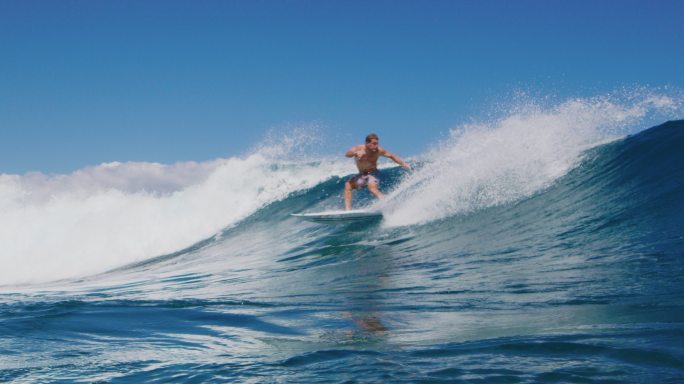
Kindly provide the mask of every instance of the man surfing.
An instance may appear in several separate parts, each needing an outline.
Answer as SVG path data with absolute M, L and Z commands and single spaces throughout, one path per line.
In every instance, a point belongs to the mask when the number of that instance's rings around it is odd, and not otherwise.
M 352 190 L 366 187 L 377 198 L 381 198 L 384 196 L 379 190 L 379 173 L 377 169 L 377 162 L 380 156 L 389 158 L 404 168 L 410 171 L 410 166 L 398 157 L 379 146 L 379 139 L 376 134 L 372 133 L 365 138 L 365 144 L 360 144 L 351 148 L 346 152 L 345 156 L 349 158 L 355 158 L 356 163 L 359 173 L 346 181 L 344 194 L 345 202 L 345 210 L 351 210 L 352 202 Z

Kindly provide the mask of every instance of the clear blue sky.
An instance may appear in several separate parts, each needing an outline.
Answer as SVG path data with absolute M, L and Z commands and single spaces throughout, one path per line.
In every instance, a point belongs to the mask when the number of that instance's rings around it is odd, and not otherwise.
M 490 103 L 516 89 L 532 89 L 557 95 L 579 96 L 600 94 L 625 85 L 684 87 L 684 1 L 600 1 L 460 1 L 248 0 L 242 1 L 0 0 L 0 173 L 65 172 L 107 161 L 153 161 L 167 163 L 188 160 L 203 160 L 241 154 L 258 143 L 268 129 L 315 122 L 331 132 L 340 131 L 360 141 L 368 131 L 377 131 L 390 149 L 405 156 L 418 154 L 450 128 L 473 117 Z M 354 142 L 338 143 L 341 151 Z

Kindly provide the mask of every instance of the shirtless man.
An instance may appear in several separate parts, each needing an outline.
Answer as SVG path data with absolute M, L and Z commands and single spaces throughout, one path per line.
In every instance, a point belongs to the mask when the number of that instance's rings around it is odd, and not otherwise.
M 379 157 L 382 156 L 389 158 L 404 168 L 410 171 L 410 166 L 398 157 L 379 146 L 379 139 L 376 134 L 372 133 L 366 137 L 365 144 L 357 145 L 351 148 L 346 152 L 345 156 L 350 158 L 354 156 L 359 173 L 348 180 L 345 184 L 345 190 L 344 194 L 346 210 L 351 210 L 352 196 L 353 189 L 359 189 L 365 187 L 377 198 L 382 198 L 383 194 L 378 190 L 378 177 L 377 162 Z

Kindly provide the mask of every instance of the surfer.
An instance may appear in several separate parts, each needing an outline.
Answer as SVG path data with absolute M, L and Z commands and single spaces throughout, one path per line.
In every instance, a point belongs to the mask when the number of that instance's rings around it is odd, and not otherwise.
M 382 198 L 383 194 L 379 190 L 378 186 L 379 182 L 379 174 L 377 168 L 377 162 L 380 156 L 389 158 L 404 168 L 410 171 L 410 166 L 397 156 L 379 146 L 379 139 L 376 134 L 372 133 L 365 138 L 365 144 L 360 144 L 351 148 L 346 152 L 345 156 L 349 158 L 355 158 L 356 163 L 359 173 L 346 181 L 344 194 L 346 210 L 351 210 L 352 200 L 352 190 L 366 187 L 377 198 Z

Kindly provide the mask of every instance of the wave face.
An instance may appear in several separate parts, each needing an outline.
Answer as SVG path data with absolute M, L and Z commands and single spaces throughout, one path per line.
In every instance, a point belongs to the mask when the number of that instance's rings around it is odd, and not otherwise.
M 257 156 L 169 166 L 135 163 L 102 165 L 64 176 L 2 175 L 3 229 L 3 292 L 0 296 L 0 353 L 9 359 L 0 363 L 0 379 L 21 381 L 204 382 L 264 381 L 311 382 L 454 382 L 673 382 L 684 380 L 684 160 L 684 121 L 680 120 L 624 135 L 649 111 L 673 104 L 651 98 L 626 105 L 594 100 L 573 100 L 550 109 L 526 108 L 493 123 L 460 127 L 436 149 L 414 161 L 416 171 L 410 174 L 392 166 L 381 169 L 382 188 L 391 191 L 383 202 L 375 202 L 364 191 L 356 194 L 355 205 L 372 205 L 384 211 L 385 219 L 379 224 L 344 226 L 317 225 L 289 217 L 289 213 L 340 207 L 341 192 L 350 164 L 342 161 L 286 161 Z

